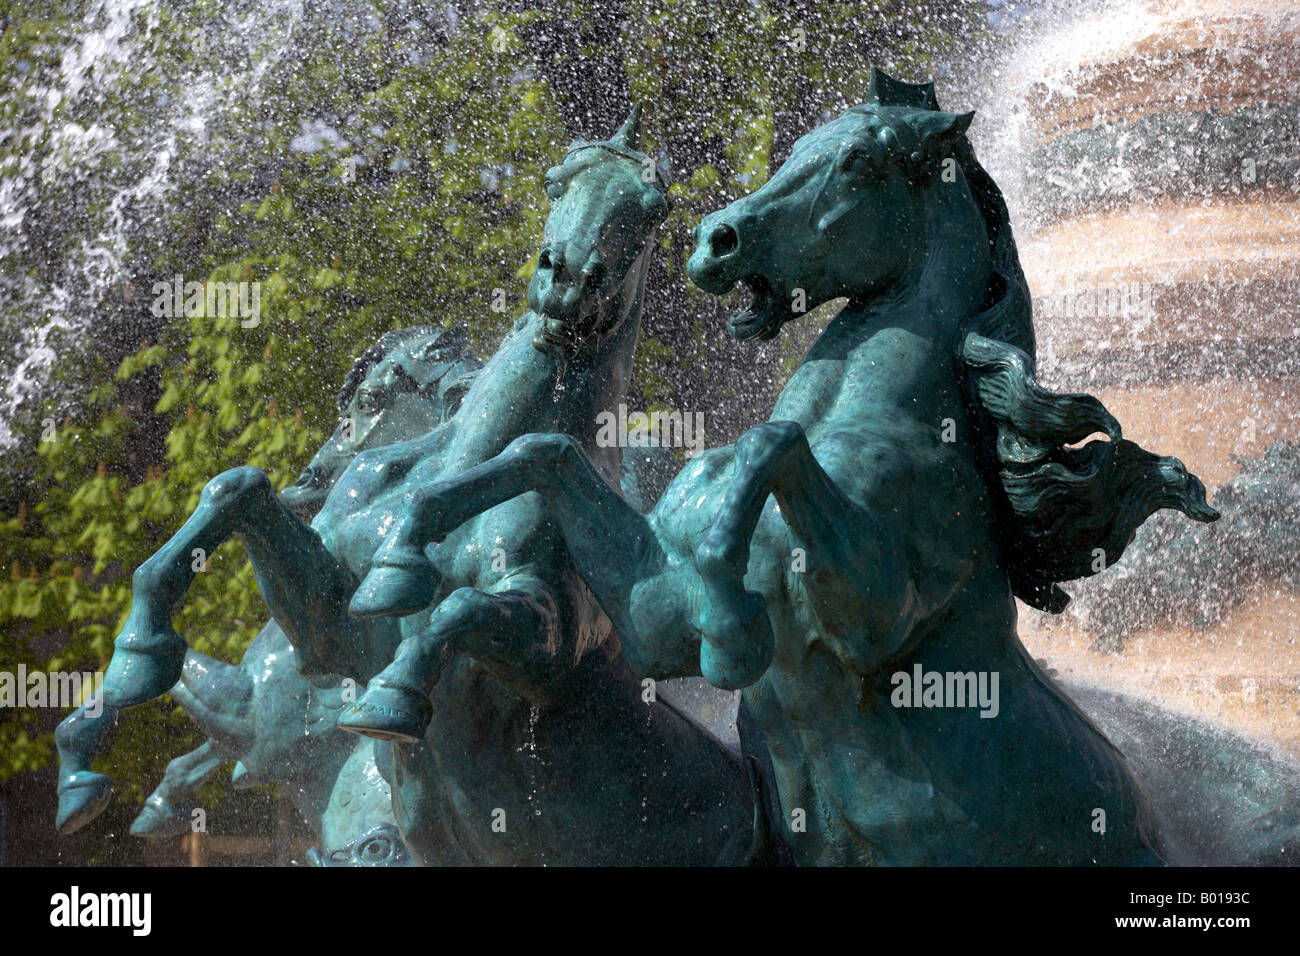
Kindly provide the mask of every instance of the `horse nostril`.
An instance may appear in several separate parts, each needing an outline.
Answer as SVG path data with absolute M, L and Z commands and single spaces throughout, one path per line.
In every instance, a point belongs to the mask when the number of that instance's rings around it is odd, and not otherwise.
M 739 241 L 737 233 L 730 225 L 720 224 L 713 229 L 709 238 L 710 249 L 715 257 L 722 257 L 732 254 L 738 247 Z
M 545 248 L 539 253 L 538 267 L 544 269 L 549 269 L 552 265 L 551 253 L 549 248 Z

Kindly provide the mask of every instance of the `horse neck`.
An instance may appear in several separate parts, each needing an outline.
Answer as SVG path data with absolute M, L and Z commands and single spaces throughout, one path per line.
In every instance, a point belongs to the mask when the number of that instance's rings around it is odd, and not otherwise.
M 984 305 L 991 277 L 992 265 L 985 223 L 963 178 L 956 183 L 931 182 L 920 196 L 923 230 L 918 252 L 903 277 L 866 303 L 851 303 L 834 318 L 803 362 L 830 359 L 843 362 L 846 374 L 835 379 L 819 378 L 824 386 L 839 389 L 854 415 L 862 416 L 864 406 L 888 415 L 904 414 L 930 422 L 961 415 L 961 399 L 953 363 L 954 351 L 967 319 Z M 826 396 L 821 396 L 816 406 L 826 412 Z
M 601 411 L 614 409 L 626 396 L 642 317 L 645 286 L 653 243 L 651 239 L 635 262 L 599 320 L 601 326 L 610 325 L 613 331 L 584 350 L 583 354 L 567 363 L 560 369 L 561 381 L 575 428 L 571 433 L 578 437 L 590 437 L 595 416 Z
M 594 448 L 594 424 L 600 411 L 613 409 L 626 395 L 639 331 L 648 264 L 653 244 L 653 236 L 599 316 L 597 326 L 613 330 L 586 345 L 573 357 L 536 349 L 532 343 L 543 319 L 533 311 L 524 316 L 479 373 L 456 419 L 472 424 L 458 431 L 451 470 L 471 467 L 499 453 L 514 437 L 531 432 L 556 432 L 570 434 L 582 441 L 604 467 L 610 450 Z M 617 468 L 617 450 L 613 449 L 612 467 Z

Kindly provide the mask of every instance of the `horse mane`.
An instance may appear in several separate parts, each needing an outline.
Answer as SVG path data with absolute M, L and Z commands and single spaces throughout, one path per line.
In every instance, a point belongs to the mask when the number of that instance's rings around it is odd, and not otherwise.
M 425 350 L 445 354 L 446 360 L 460 367 L 458 374 L 449 376 L 447 368 L 433 381 L 420 381 L 405 370 L 401 370 L 414 385 L 414 390 L 426 397 L 441 397 L 447 406 L 444 418 L 453 415 L 477 374 L 481 364 L 468 350 L 468 327 L 463 324 L 449 329 L 436 326 L 419 326 L 400 328 L 384 333 L 378 340 L 359 355 L 346 375 L 336 401 L 340 413 L 345 412 L 353 397 L 372 369 L 394 350 L 418 341 L 427 340 Z
M 1123 438 L 1119 422 L 1091 394 L 1056 394 L 1041 387 L 1035 379 L 1035 341 L 1030 294 L 1020 264 L 1006 203 L 997 185 L 980 164 L 968 139 L 964 134 L 951 148 L 986 225 L 993 265 L 988 295 L 981 310 L 967 319 L 959 338 L 955 369 L 964 393 L 979 466 L 994 505 L 1000 554 L 1014 594 L 1030 606 L 1055 613 L 1063 611 L 1070 598 L 1056 583 L 1094 575 L 1119 560 L 1140 525 L 1156 510 L 1170 507 L 1203 521 L 1218 516 L 1206 503 L 1204 486 L 1175 458 L 1158 456 Z M 873 70 L 870 97 L 878 104 L 938 110 L 932 84 L 907 84 Z M 1080 444 L 1100 431 L 1109 439 Z

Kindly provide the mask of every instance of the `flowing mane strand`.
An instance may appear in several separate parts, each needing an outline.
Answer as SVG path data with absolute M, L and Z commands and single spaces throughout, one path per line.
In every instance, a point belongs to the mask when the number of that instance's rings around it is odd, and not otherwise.
M 455 363 L 454 367 L 442 369 L 438 377 L 429 381 L 415 379 L 404 367 L 397 371 L 411 381 L 412 390 L 426 397 L 441 396 L 447 406 L 447 416 L 453 413 L 468 390 L 481 364 L 468 349 L 468 327 L 462 324 L 455 327 L 417 326 L 390 330 L 358 356 L 346 376 L 336 400 L 340 414 L 345 413 L 353 397 L 372 369 L 393 351 L 408 344 L 423 342 L 423 353 L 427 359 Z
M 1090 576 L 1117 562 L 1146 518 L 1159 508 L 1173 508 L 1201 521 L 1218 517 L 1206 502 L 1204 485 L 1175 458 L 1158 456 L 1123 438 L 1120 424 L 1093 395 L 1057 394 L 1042 388 L 1035 379 L 1032 307 L 1001 192 L 979 163 L 965 137 L 954 151 L 988 226 L 994 262 L 993 279 L 986 308 L 971 318 L 959 346 L 958 364 L 976 437 L 978 460 L 999 514 L 999 540 L 1014 594 L 1031 606 L 1059 614 L 1070 600 L 1056 582 Z M 1101 432 L 1108 438 L 1072 447 Z

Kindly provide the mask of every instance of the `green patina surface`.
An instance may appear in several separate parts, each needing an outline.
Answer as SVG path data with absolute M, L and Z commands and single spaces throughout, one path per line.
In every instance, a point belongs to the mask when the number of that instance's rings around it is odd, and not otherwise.
M 353 427 L 322 448 L 297 485 L 278 499 L 261 470 L 238 467 L 210 481 L 195 512 L 170 541 L 134 573 L 132 609 L 105 678 L 103 717 L 74 714 L 61 731 L 61 822 L 75 829 L 103 810 L 109 781 L 85 768 L 106 740 L 120 708 L 135 707 L 181 684 L 186 709 L 203 712 L 203 693 L 216 680 L 227 719 L 266 717 L 251 733 L 250 750 L 272 748 L 303 723 L 303 707 L 257 695 L 242 671 L 195 657 L 169 623 L 195 574 L 190 555 L 237 535 L 249 550 L 257 582 L 276 619 L 264 636 L 245 657 L 245 670 L 275 672 L 303 693 L 305 678 L 285 672 L 282 656 L 289 645 L 303 674 L 326 680 L 316 690 L 334 701 L 342 678 L 370 685 L 338 725 L 383 740 L 377 745 L 329 728 L 312 772 L 326 862 L 404 862 L 402 853 L 378 859 L 389 822 L 333 799 L 375 768 L 391 784 L 393 821 L 412 857 L 421 863 L 744 863 L 767 857 L 762 826 L 755 832 L 755 779 L 739 757 L 667 704 L 648 708 L 632 673 L 609 641 L 610 625 L 579 581 L 539 495 L 523 495 L 483 515 L 431 555 L 425 574 L 403 594 L 404 619 L 374 613 L 364 586 L 394 521 L 417 505 L 421 488 L 500 453 L 513 437 L 541 428 L 586 435 L 586 450 L 612 482 L 619 474 L 619 449 L 594 442 L 597 416 L 625 399 L 655 231 L 668 212 L 666 175 L 637 146 L 640 108 L 610 140 L 575 144 L 544 179 L 551 206 L 528 296 L 530 308 L 483 367 L 462 354 L 456 336 L 394 333 L 357 363 L 339 402 Z M 405 567 L 427 558 L 384 546 L 384 561 Z M 235 732 L 220 729 L 213 739 L 251 771 L 251 757 L 221 740 Z M 309 526 L 299 515 L 319 505 Z
M 794 858 L 801 864 L 1157 863 L 1163 847 L 1156 819 L 1126 760 L 1027 655 L 1016 637 L 1014 596 L 1057 612 L 1069 601 L 1057 583 L 1095 573 L 1119 558 L 1139 524 L 1158 508 L 1174 508 L 1200 521 L 1215 520 L 1202 486 L 1176 459 L 1155 456 L 1122 438 L 1120 426 L 1091 395 L 1054 395 L 1035 384 L 1032 314 L 1004 203 L 964 137 L 972 116 L 939 111 L 931 85 L 905 85 L 877 72 L 868 101 L 803 137 L 767 185 L 701 221 L 687 272 L 699 287 L 720 295 L 742 281 L 755 293 L 751 307 L 730 322 L 734 336 L 768 338 L 821 302 L 849 299 L 785 386 L 770 421 L 747 432 L 735 446 L 711 449 L 683 468 L 647 516 L 612 492 L 577 437 L 556 433 L 523 435 L 495 458 L 425 488 L 400 519 L 361 587 L 368 613 L 406 613 L 433 570 L 422 549 L 451 539 L 465 522 L 523 494 L 540 492 L 582 576 L 616 626 L 624 655 L 638 674 L 665 677 L 700 674 L 719 687 L 739 688 L 770 749 L 784 828 Z M 942 697 L 949 675 L 970 675 L 998 696 L 988 702 Z M 914 673 L 926 691 L 897 692 Z M 1079 444 L 1098 431 L 1109 440 Z
M 964 136 L 973 116 L 940 111 L 932 88 L 873 74 L 868 100 L 803 137 L 763 188 L 703 218 L 686 271 L 698 287 L 717 295 L 745 282 L 755 299 L 729 326 L 735 337 L 768 339 L 821 303 L 848 299 L 785 386 L 769 421 L 686 463 L 647 515 L 618 494 L 619 452 L 594 440 L 596 417 L 625 396 L 655 230 L 667 215 L 665 176 L 637 148 L 636 113 L 610 141 L 577 144 L 545 178 L 552 204 L 523 316 L 465 390 L 457 412 L 422 434 L 351 456 L 309 526 L 276 497 L 261 470 L 237 468 L 212 480 L 187 524 L 135 573 L 132 609 L 105 679 L 108 705 L 130 707 L 167 692 L 196 660 L 170 626 L 192 577 L 191 552 L 239 535 L 249 550 L 260 589 L 305 674 L 351 677 L 368 685 L 338 725 L 381 741 L 372 753 L 392 785 L 394 826 L 419 862 L 747 862 L 771 857 L 774 818 L 799 864 L 1157 864 L 1163 845 L 1149 802 L 1124 758 L 1025 653 L 1016 636 L 1014 597 L 1057 612 L 1069 601 L 1057 583 L 1091 575 L 1119 559 L 1138 526 L 1160 507 L 1212 522 L 1201 483 L 1178 462 L 1139 449 L 1095 397 L 1049 393 L 1035 383 L 1032 310 L 1003 201 Z M 668 706 L 645 708 L 638 679 L 692 676 L 744 692 L 744 721 L 753 721 L 748 767 Z M 85 725 L 66 749 L 79 760 L 97 750 L 107 723 Z M 769 753 L 776 798 L 753 802 Z M 954 675 L 971 675 L 972 697 L 950 698 Z

